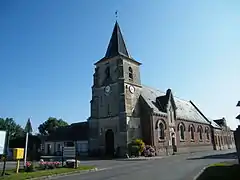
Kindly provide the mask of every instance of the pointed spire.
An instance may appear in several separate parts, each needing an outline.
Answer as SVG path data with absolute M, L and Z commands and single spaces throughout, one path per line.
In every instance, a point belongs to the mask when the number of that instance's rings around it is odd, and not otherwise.
M 118 22 L 116 21 L 111 38 L 108 46 L 107 51 L 105 55 L 105 58 L 110 58 L 118 55 L 122 55 L 130 58 L 130 56 L 128 52 L 122 35 Z
M 32 127 L 30 119 L 30 117 L 27 121 L 25 128 L 25 132 L 30 133 L 31 134 L 33 130 Z

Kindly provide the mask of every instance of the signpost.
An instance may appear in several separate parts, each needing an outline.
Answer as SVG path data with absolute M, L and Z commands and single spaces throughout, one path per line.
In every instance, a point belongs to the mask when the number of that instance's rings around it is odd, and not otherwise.
M 77 168 L 77 158 L 76 147 L 74 146 L 70 147 L 63 147 L 63 152 L 62 157 L 63 155 L 62 159 L 65 158 L 74 158 L 75 160 L 75 168 Z
M 19 172 L 20 160 L 24 158 L 24 149 L 22 148 L 14 148 L 13 153 L 13 159 L 16 160 L 17 160 L 16 171 L 17 174 Z

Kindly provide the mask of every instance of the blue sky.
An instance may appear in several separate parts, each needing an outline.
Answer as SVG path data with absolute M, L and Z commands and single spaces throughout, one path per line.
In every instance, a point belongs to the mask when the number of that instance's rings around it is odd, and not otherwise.
M 0 65 L 1 69 L 0 82 L 0 117 L 13 117 L 20 125 L 25 125 L 27 118 L 31 118 L 33 126 L 37 130 L 38 125 L 51 116 L 63 119 L 70 123 L 85 120 L 89 117 L 92 79 L 92 75 L 94 68 L 93 64 L 104 56 L 112 31 L 115 21 L 114 13 L 117 8 L 119 12 L 118 20 L 124 36 L 130 54 L 137 60 L 142 62 L 141 75 L 143 84 L 164 90 L 171 88 L 175 96 L 195 102 L 206 116 L 213 118 L 226 117 L 229 125 L 235 129 L 239 122 L 235 118 L 240 111 L 235 105 L 240 98 L 239 70 L 240 64 L 240 2 L 231 0 L 203 0 L 199 1 L 157 0 L 148 1 L 130 0 L 113 0 L 98 1 L 90 0 L 43 0 L 39 1 L 23 0 L 19 1 L 15 0 L 10 1 L 2 0 L 0 4 Z

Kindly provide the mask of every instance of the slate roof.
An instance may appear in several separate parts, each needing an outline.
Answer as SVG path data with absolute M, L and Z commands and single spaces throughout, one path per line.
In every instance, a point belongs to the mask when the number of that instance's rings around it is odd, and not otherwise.
M 211 124 L 214 128 L 218 128 L 221 129 L 221 128 L 213 119 L 209 118 L 208 119 L 211 123 Z
M 106 55 L 105 53 L 105 58 L 110 58 L 118 55 L 122 55 L 130 58 L 130 56 L 127 50 L 126 45 L 123 38 L 118 22 L 116 21 L 112 34 L 107 50 Z
M 176 105 L 176 115 L 178 119 L 182 119 L 186 120 L 193 121 L 201 123 L 209 124 L 209 123 L 198 111 L 189 101 L 183 100 L 179 98 L 175 97 L 174 96 L 174 100 Z M 150 108 L 152 108 L 155 113 L 164 114 L 166 115 L 166 113 L 161 111 L 161 109 L 159 109 L 156 103 L 156 98 L 160 96 L 165 96 L 166 94 L 166 93 L 156 89 L 151 88 L 147 86 L 142 86 L 141 96 L 142 96 Z
M 236 106 L 240 106 L 240 102 L 239 100 Z
M 240 120 L 240 113 L 236 118 L 236 119 Z
M 88 140 L 88 135 L 89 129 L 88 122 L 80 122 L 78 123 L 74 123 L 68 126 L 58 128 L 55 133 L 47 137 L 46 141 L 63 141 L 72 140 L 79 141 Z

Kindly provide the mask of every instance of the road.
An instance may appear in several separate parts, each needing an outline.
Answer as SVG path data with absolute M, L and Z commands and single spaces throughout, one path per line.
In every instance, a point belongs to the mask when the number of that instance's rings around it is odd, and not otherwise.
M 99 171 L 87 173 L 77 174 L 59 177 L 54 177 L 50 179 L 69 180 L 124 180 L 128 179 L 137 180 L 150 180 L 154 179 L 163 180 L 192 180 L 198 173 L 202 168 L 209 164 L 219 162 L 232 160 L 236 159 L 235 152 L 235 148 L 234 150 L 216 151 L 201 152 L 197 153 L 190 154 L 186 154 L 164 157 L 160 159 L 137 161 L 113 160 L 89 160 L 81 161 L 81 165 L 93 165 L 98 167 Z M 7 169 L 12 169 L 16 167 L 15 162 L 7 162 Z M 0 167 L 2 170 L 3 163 L 0 163 Z
M 76 174 L 67 176 L 57 177 L 51 179 L 66 180 L 124 180 L 128 179 L 135 180 L 191 180 L 198 174 L 201 169 L 209 164 L 219 162 L 232 160 L 236 159 L 235 150 L 227 150 L 225 151 L 212 151 L 180 155 L 164 157 L 161 159 L 150 160 L 138 161 L 110 160 L 88 161 L 82 161 L 82 164 L 95 165 L 100 169 L 100 171 L 80 174 Z

